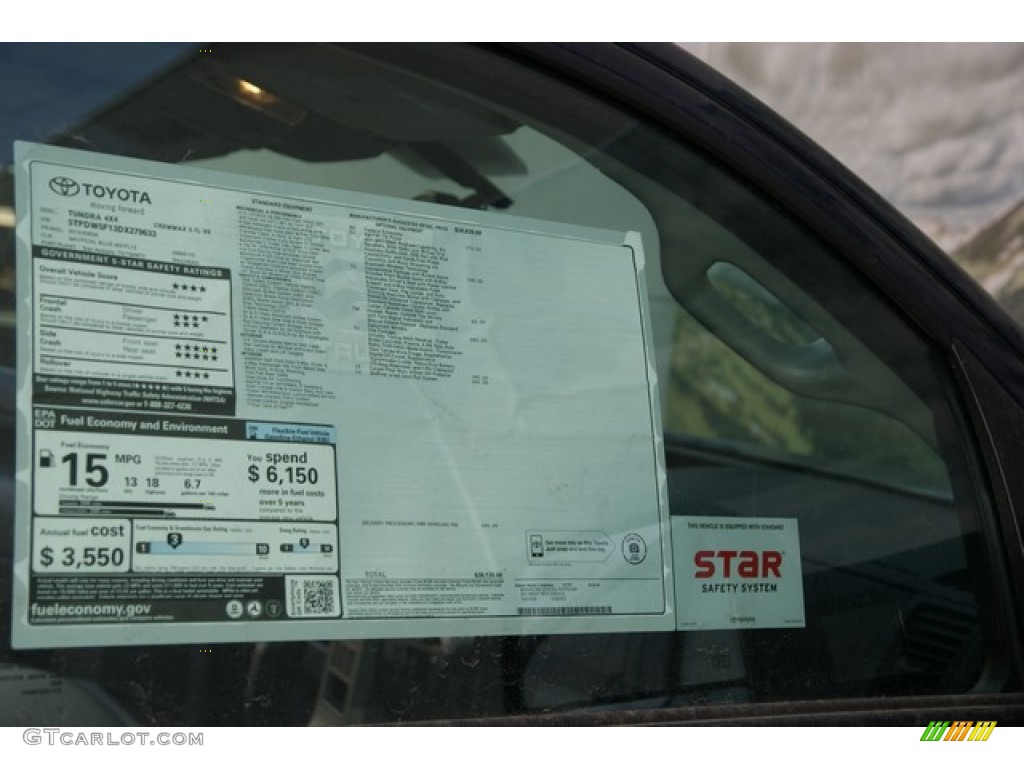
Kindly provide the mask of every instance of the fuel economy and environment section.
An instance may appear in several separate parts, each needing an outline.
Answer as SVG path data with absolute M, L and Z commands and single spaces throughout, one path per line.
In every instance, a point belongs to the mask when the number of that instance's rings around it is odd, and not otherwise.
M 338 592 L 337 502 L 334 435 L 331 428 L 305 426 L 301 431 L 318 443 L 269 440 L 276 425 L 249 424 L 236 420 L 40 408 L 35 408 L 35 452 L 29 621 L 38 625 L 107 622 L 113 617 L 122 622 L 205 622 L 245 617 L 250 621 L 288 618 L 286 588 L 298 574 L 319 574 L 314 580 L 331 600 Z M 118 606 L 134 605 L 129 616 Z M 334 598 L 332 615 L 340 613 Z
M 16 171 L 19 314 L 19 440 L 14 641 L 20 647 L 210 641 L 665 630 L 676 626 L 663 452 L 644 274 L 644 254 L 639 236 L 56 148 L 18 143 Z

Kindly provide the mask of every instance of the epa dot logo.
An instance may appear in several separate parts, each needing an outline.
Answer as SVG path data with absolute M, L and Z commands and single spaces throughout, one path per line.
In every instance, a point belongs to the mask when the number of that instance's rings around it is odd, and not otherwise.
M 38 429 L 52 429 L 56 423 L 56 413 L 50 409 L 46 409 L 36 408 L 34 414 L 34 427 Z
M 78 183 L 72 179 L 63 176 L 52 178 L 49 182 L 50 189 L 57 194 L 64 197 L 69 197 L 77 195 L 80 191 L 80 187 Z

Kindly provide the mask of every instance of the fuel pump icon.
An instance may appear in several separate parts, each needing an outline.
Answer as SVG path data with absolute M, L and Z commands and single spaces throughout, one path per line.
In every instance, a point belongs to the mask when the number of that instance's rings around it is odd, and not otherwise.
M 41 449 L 39 452 L 39 468 L 49 468 L 54 466 L 54 457 L 52 453 L 49 449 Z

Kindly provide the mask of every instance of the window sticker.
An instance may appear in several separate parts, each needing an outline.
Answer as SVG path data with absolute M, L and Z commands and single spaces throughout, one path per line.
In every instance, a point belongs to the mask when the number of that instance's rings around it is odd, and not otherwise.
M 802 571 L 797 520 L 785 518 L 672 517 L 672 536 L 674 563 L 677 626 L 680 630 L 800 628 L 805 626 Z
M 13 644 L 20 648 L 196 642 L 667 630 L 676 626 L 660 419 L 640 236 L 18 142 L 16 146 L 19 422 Z

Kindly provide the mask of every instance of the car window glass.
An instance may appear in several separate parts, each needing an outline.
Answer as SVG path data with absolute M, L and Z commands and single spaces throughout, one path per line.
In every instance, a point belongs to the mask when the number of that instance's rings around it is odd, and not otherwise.
M 759 190 L 675 136 L 499 53 L 467 47 L 227 45 L 186 58 L 72 127 L 55 120 L 47 141 L 61 146 L 259 177 L 640 234 L 644 244 L 670 511 L 673 518 L 796 519 L 799 525 L 805 627 L 789 629 L 725 628 L 646 633 L 482 636 L 470 620 L 456 637 L 222 644 L 208 657 L 189 645 L 14 652 L 5 631 L 0 660 L 15 669 L 44 670 L 71 696 L 81 694 L 81 710 L 20 710 L 10 717 L 19 722 L 97 721 L 241 724 L 348 724 L 682 705 L 988 692 L 1005 686 L 1005 648 L 981 531 L 988 501 L 943 352 L 836 252 Z M 0 177 L 0 242 L 6 302 L 5 339 L 13 340 L 14 262 L 12 173 Z M 4 526 L 13 526 L 13 455 L 4 475 Z M 10 568 L 4 569 L 0 606 L 9 622 Z M 9 410 L 3 421 L 10 447 L 16 420 Z M 16 697 L 15 684 L 0 679 L 0 696 Z M 13 341 L 7 342 L 3 364 L 13 366 Z M 6 379 L 13 403 L 13 372 Z

